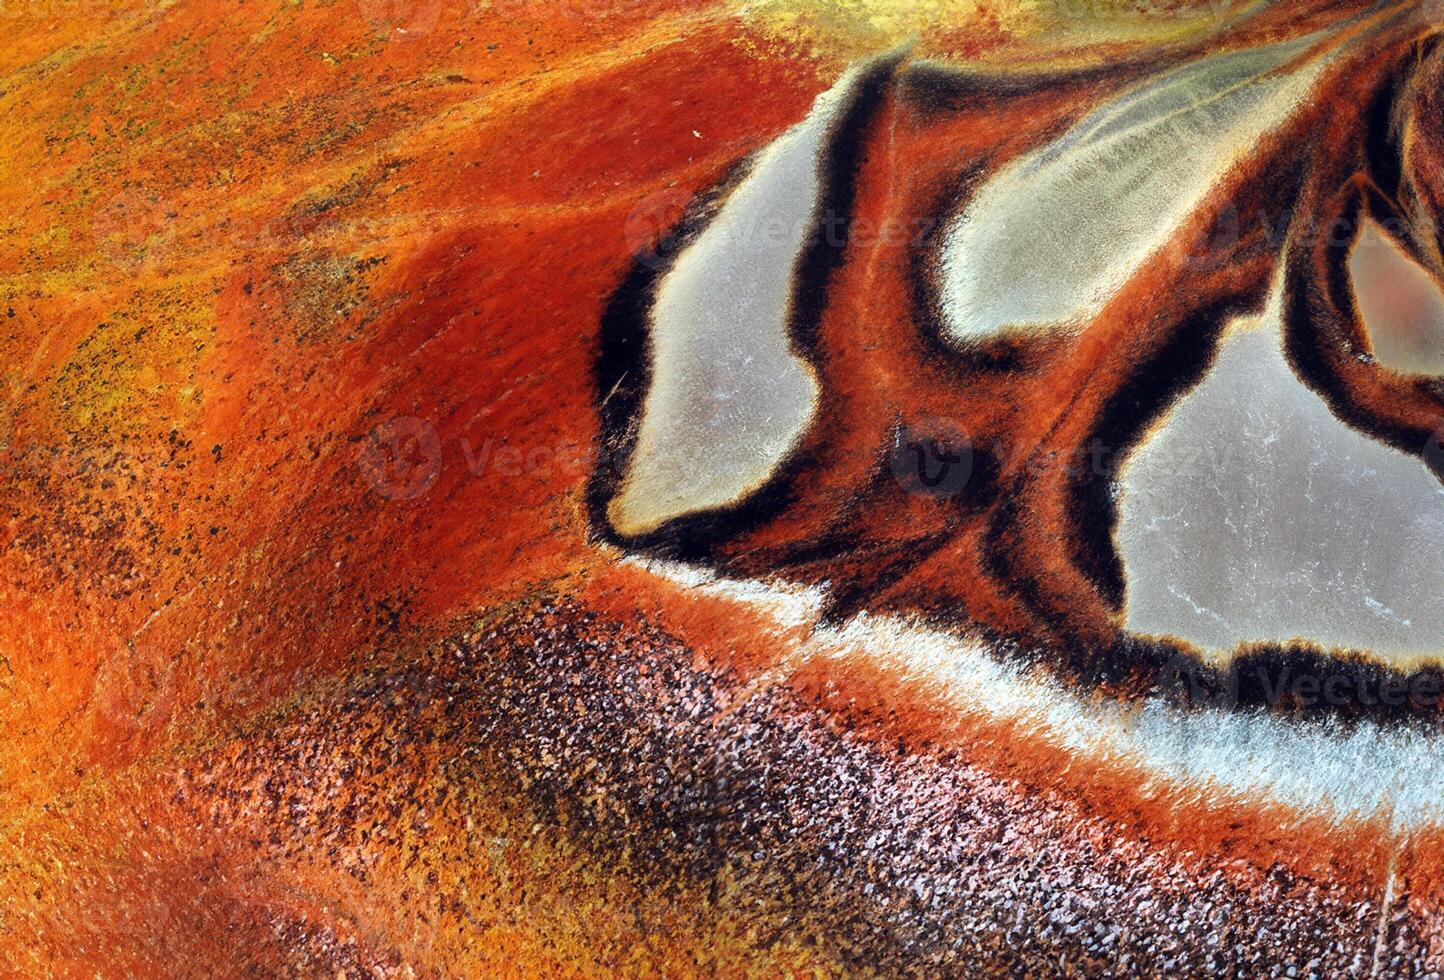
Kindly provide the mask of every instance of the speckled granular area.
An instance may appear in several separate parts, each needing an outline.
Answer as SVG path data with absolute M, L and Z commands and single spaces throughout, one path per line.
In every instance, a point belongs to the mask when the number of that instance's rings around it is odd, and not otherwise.
M 164 856 L 184 838 L 210 840 L 217 849 L 191 903 L 216 929 L 270 930 L 235 955 L 296 974 L 390 975 L 421 961 L 444 973 L 491 968 L 549 947 L 578 972 L 712 971 L 761 964 L 914 975 L 1055 974 L 1367 975 L 1375 968 L 1380 896 L 1233 861 L 1225 865 L 1128 837 L 1109 819 L 970 765 L 956 755 L 919 750 L 839 725 L 836 715 L 804 703 L 785 684 L 752 689 L 708 668 L 677 639 L 643 623 L 620 621 L 566 603 L 525 607 L 390 668 L 306 696 L 152 778 L 173 788 L 158 820 L 81 801 L 77 812 L 135 840 L 123 883 L 100 877 L 39 913 L 55 950 L 107 943 L 103 925 L 69 917 L 73 904 L 132 895 L 132 925 L 155 935 L 152 958 L 135 960 L 140 970 L 186 961 L 166 934 L 193 887 Z M 1380 955 L 1391 972 L 1425 973 L 1427 954 L 1401 901 Z
M 1118 837 L 1106 820 L 1085 817 L 1064 800 L 1040 798 L 958 760 L 876 743 L 867 733 L 847 731 L 779 686 L 751 693 L 693 666 L 687 649 L 657 630 L 608 622 L 575 609 L 551 607 L 460 647 L 458 662 L 485 682 L 474 690 L 479 739 L 499 771 L 519 780 L 530 800 L 610 862 L 619 858 L 644 892 L 665 894 L 688 882 L 707 891 L 711 914 L 750 921 L 763 948 L 785 934 L 847 966 L 908 973 L 977 969 L 1090 972 L 1114 971 L 1330 975 L 1369 970 L 1379 915 L 1377 896 L 1362 897 L 1287 873 L 1213 868 Z

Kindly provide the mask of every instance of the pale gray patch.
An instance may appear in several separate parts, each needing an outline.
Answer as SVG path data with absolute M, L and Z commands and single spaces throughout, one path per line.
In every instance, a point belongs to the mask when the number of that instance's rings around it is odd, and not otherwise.
M 1200 385 L 1173 408 L 1160 428 L 1137 449 L 1121 472 L 1122 495 L 1117 536 L 1127 582 L 1126 628 L 1137 633 L 1176 636 L 1212 653 L 1229 652 L 1244 642 L 1309 640 L 1331 649 L 1356 649 L 1399 659 L 1444 654 L 1444 488 L 1422 461 L 1347 428 L 1291 371 L 1280 348 L 1280 300 L 1277 295 L 1261 323 L 1226 337 L 1217 361 Z
M 736 502 L 767 479 L 801 436 L 813 415 L 818 387 L 811 367 L 791 350 L 787 328 L 795 266 L 812 226 L 821 188 L 819 161 L 829 127 L 858 72 L 853 69 L 817 100 L 808 116 L 765 148 L 742 183 L 733 190 L 711 223 L 680 256 L 660 284 L 651 317 L 651 379 L 635 448 L 622 488 L 607 510 L 614 528 L 625 534 L 645 533 L 676 517 Z
M 1215 184 L 1269 132 L 1284 121 L 1308 91 L 1327 59 L 1317 58 L 1289 71 L 1284 66 L 1310 49 L 1319 34 L 1289 42 L 1212 56 L 1166 73 L 1095 110 L 1052 143 L 1009 164 L 987 182 L 951 226 L 944 240 L 941 265 L 942 305 L 948 331 L 959 341 L 987 338 L 1007 328 L 1040 329 L 1078 328 L 1104 305 L 1144 259 L 1164 245 Z
M 1428 273 L 1405 253 L 1372 222 L 1367 222 L 1350 256 L 1349 269 L 1356 298 L 1374 356 L 1382 366 L 1405 374 L 1444 375 L 1444 293 Z

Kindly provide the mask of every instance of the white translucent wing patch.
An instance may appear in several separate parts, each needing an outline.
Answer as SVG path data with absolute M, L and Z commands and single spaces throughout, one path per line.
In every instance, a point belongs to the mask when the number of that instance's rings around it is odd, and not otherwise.
M 1406 254 L 1372 222 L 1368 222 L 1353 249 L 1349 266 L 1354 292 L 1374 356 L 1379 364 L 1401 374 L 1444 375 L 1444 294 L 1428 273 Z
M 794 269 L 810 231 L 821 191 L 819 162 L 829 128 L 858 72 L 852 70 L 817 100 L 808 116 L 768 146 L 710 223 L 661 280 L 651 315 L 651 378 L 636 443 L 622 487 L 609 506 L 608 516 L 615 530 L 630 535 L 644 533 L 682 515 L 733 503 L 764 483 L 803 433 L 813 415 L 818 386 L 810 366 L 792 352 L 787 329 Z
M 1057 140 L 1009 164 L 985 183 L 948 229 L 940 259 L 940 301 L 946 329 L 960 342 L 986 339 L 1007 328 L 1046 329 L 1080 325 L 1115 293 L 1141 261 L 1162 246 L 1229 168 L 1290 115 L 1321 70 L 1323 58 L 1289 70 L 1286 66 L 1314 45 L 1317 35 L 1286 43 L 1212 56 L 1165 74 L 1093 111 Z
M 1327 648 L 1370 651 L 1404 664 L 1419 656 L 1444 655 L 1444 568 L 1444 487 L 1421 461 L 1349 429 L 1292 372 L 1281 351 L 1278 297 L 1260 324 L 1230 335 L 1206 378 L 1177 404 L 1160 427 L 1133 455 L 1120 475 L 1123 489 L 1117 538 L 1127 581 L 1126 629 L 1145 634 L 1177 636 L 1213 653 L 1232 651 L 1242 642 L 1308 640 Z

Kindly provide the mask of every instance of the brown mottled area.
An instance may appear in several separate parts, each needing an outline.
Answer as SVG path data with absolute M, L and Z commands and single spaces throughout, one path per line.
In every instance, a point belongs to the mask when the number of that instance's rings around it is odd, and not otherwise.
M 36 886 L 36 901 L 10 905 L 6 915 L 41 935 L 37 958 L 124 946 L 138 971 L 183 969 L 219 954 L 228 965 L 262 961 L 290 973 L 397 974 L 400 964 L 426 964 L 438 975 L 508 972 L 512 963 L 544 961 L 575 975 L 805 968 L 915 975 L 1103 973 L 1358 976 L 1372 964 L 1381 898 L 1277 868 L 1214 866 L 1201 856 L 1135 839 L 1104 817 L 972 766 L 952 752 L 921 750 L 846 724 L 785 686 L 755 687 L 704 666 L 678 639 L 640 621 L 620 621 L 567 601 L 538 600 L 506 612 L 398 664 L 315 689 L 111 792 L 80 793 L 27 830 L 35 846 L 19 872 Z M 1417 922 L 1401 899 L 1382 955 L 1399 969 L 1425 970 Z M 39 832 L 48 820 L 102 829 L 93 840 L 126 839 L 125 848 L 107 853 L 87 835 L 59 845 Z M 73 914 L 78 908 L 119 904 L 131 911 L 119 920 Z M 40 869 L 55 862 L 75 872 L 61 893 Z M 260 952 L 220 941 L 211 929 L 262 942 Z
M 324 338 L 338 325 L 348 320 L 365 305 L 371 272 L 384 258 L 361 259 L 320 253 L 295 255 L 272 267 L 272 280 L 281 297 L 283 315 L 293 325 L 296 342 L 304 344 Z M 376 316 L 374 312 L 363 312 L 355 328 L 359 329 Z

